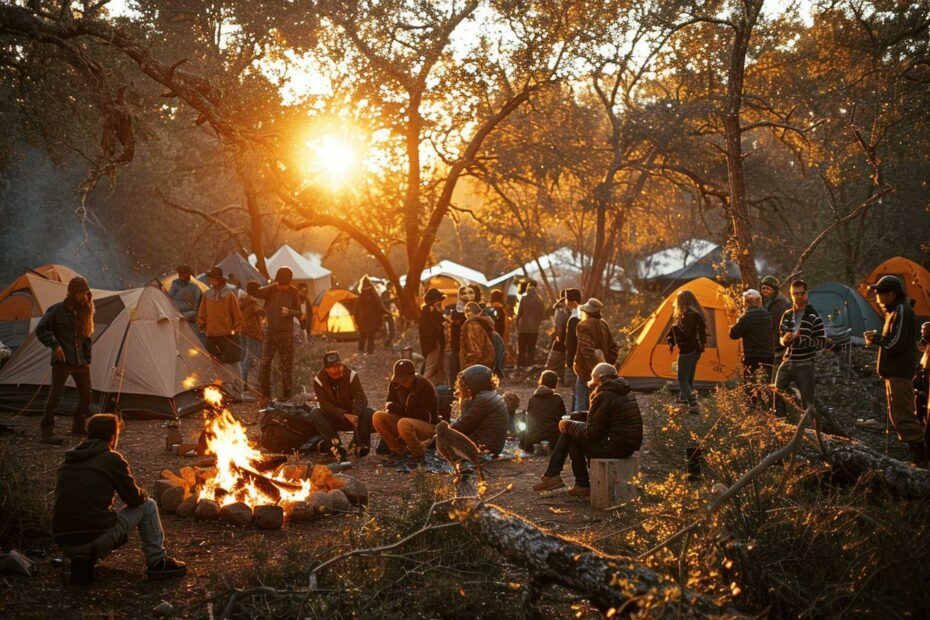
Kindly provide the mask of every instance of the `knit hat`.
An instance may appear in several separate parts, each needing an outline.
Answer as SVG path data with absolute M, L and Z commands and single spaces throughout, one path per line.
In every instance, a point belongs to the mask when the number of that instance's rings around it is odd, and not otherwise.
M 774 276 L 770 275 L 764 277 L 761 282 L 761 286 L 768 286 L 774 290 L 778 290 L 780 286 L 779 282 Z
M 293 274 L 292 270 L 288 267 L 282 267 L 277 270 L 275 277 L 275 282 L 279 284 L 285 285 L 289 285 L 293 278 Z
M 67 288 L 67 293 L 69 297 L 73 296 L 75 293 L 91 291 L 87 282 L 83 277 L 77 276 L 69 281 Z

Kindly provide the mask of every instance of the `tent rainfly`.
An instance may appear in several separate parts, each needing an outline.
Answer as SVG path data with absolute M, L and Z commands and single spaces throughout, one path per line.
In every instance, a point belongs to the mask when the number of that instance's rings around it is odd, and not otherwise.
M 265 261 L 270 275 L 273 279 L 277 270 L 282 267 L 288 267 L 294 272 L 294 286 L 300 283 L 306 283 L 308 287 L 308 298 L 315 299 L 320 293 L 331 289 L 331 271 L 308 259 L 287 244 L 283 244 L 271 257 Z
M 655 290 L 667 290 L 700 277 L 716 280 L 722 278 L 725 283 L 738 282 L 741 278 L 741 273 L 738 265 L 730 259 L 724 259 L 722 246 L 698 238 L 685 241 L 681 246 L 660 251 L 640 261 L 638 269 L 640 278 L 645 286 Z M 765 262 L 757 258 L 755 262 L 757 270 L 761 273 L 766 270 Z
M 876 282 L 884 275 L 892 275 L 898 277 L 906 287 L 908 298 L 914 300 L 914 305 L 913 309 L 919 326 L 923 321 L 930 321 L 930 271 L 918 264 L 908 259 L 898 256 L 887 260 L 876 267 L 858 288 L 859 293 L 868 299 L 881 317 L 883 313 L 874 296 L 868 289 L 868 285 Z
M 262 285 L 267 284 L 267 279 L 253 266 L 244 258 L 236 252 L 231 252 L 229 255 L 216 265 L 222 269 L 225 275 L 234 274 L 240 280 L 242 289 L 245 289 L 246 285 L 249 281 L 253 280 Z
M 740 341 L 731 340 L 728 335 L 729 327 L 728 315 L 732 310 L 727 306 L 728 302 L 724 287 L 707 278 L 698 278 L 682 285 L 670 294 L 650 316 L 640 330 L 634 347 L 626 357 L 619 369 L 619 375 L 628 380 L 635 391 L 654 391 L 666 385 L 676 387 L 677 374 L 672 365 L 678 353 L 670 352 L 665 338 L 672 325 L 673 302 L 680 291 L 688 290 L 694 293 L 705 312 L 707 320 L 707 342 L 696 371 L 695 387 L 703 390 L 739 376 L 741 366 Z
M 853 289 L 838 282 L 827 282 L 809 290 L 809 302 L 823 318 L 826 335 L 836 344 L 843 344 L 848 341 L 860 346 L 865 344 L 862 334 L 867 330 L 882 330 L 883 321 L 864 297 Z
M 173 418 L 201 410 L 203 403 L 193 388 L 214 382 L 230 383 L 236 378 L 207 354 L 190 325 L 175 308 L 171 300 L 156 286 L 115 292 L 95 291 L 95 328 L 91 374 L 94 391 L 94 407 L 98 410 L 118 409 L 126 415 Z M 0 407 L 20 411 L 42 411 L 50 382 L 50 352 L 32 332 L 0 371 Z M 60 409 L 71 413 L 77 403 L 71 379 Z
M 530 261 L 521 267 L 491 279 L 488 283 L 489 288 L 504 286 L 506 295 L 516 295 L 516 281 L 526 278 L 536 281 L 541 287 L 546 281 L 555 293 L 564 288 L 581 287 L 583 272 L 591 265 L 591 258 L 583 253 L 577 252 L 568 247 L 563 247 Z M 612 280 L 609 285 L 610 290 L 635 292 L 635 288 L 629 283 L 621 283 L 623 273 L 614 266 L 607 266 L 614 272 Z

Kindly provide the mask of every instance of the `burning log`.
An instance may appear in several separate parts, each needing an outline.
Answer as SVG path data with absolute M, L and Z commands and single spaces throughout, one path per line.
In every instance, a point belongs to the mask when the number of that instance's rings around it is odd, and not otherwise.
M 177 475 L 169 469 L 164 469 L 161 473 L 161 478 L 168 481 L 180 486 L 184 486 L 188 488 L 192 487 L 193 484 L 189 485 L 187 481 L 183 478 Z
M 186 485 L 190 490 L 197 485 L 197 481 L 195 471 L 192 467 L 187 466 L 181 468 L 179 472 L 180 476 L 184 481 Z
M 285 464 L 289 457 L 285 455 L 269 454 L 267 455 L 262 455 L 260 459 L 254 460 L 252 462 L 253 469 L 263 472 L 272 471 L 276 469 L 281 465 Z

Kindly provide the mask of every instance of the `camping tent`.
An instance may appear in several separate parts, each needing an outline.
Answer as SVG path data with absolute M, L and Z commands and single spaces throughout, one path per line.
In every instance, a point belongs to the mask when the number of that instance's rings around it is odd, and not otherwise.
M 294 284 L 296 287 L 300 283 L 306 283 L 308 287 L 308 298 L 315 299 L 320 293 L 331 289 L 331 271 L 312 261 L 307 259 L 289 245 L 284 244 L 265 262 L 272 279 L 278 269 L 287 266 L 293 271 Z
M 257 281 L 259 284 L 263 285 L 267 283 L 267 279 L 254 267 L 244 258 L 236 252 L 231 252 L 229 255 L 216 265 L 223 270 L 224 275 L 235 274 L 241 283 L 241 287 L 245 289 L 247 283 L 251 280 Z
M 546 281 L 555 293 L 564 288 L 581 287 L 583 272 L 591 266 L 591 258 L 568 247 L 563 247 L 530 261 L 521 267 L 491 279 L 486 286 L 490 288 L 502 287 L 507 295 L 517 295 L 516 282 L 522 279 L 529 279 L 537 282 L 541 288 Z M 612 264 L 607 266 L 612 275 L 609 290 L 635 292 L 635 288 L 628 282 L 621 282 L 623 275 L 621 270 Z
M 91 373 L 96 409 L 107 410 L 117 407 L 125 414 L 147 417 L 174 417 L 200 410 L 203 402 L 192 389 L 218 380 L 227 383 L 236 379 L 223 367 L 215 363 L 203 349 L 197 336 L 166 295 L 155 286 L 116 292 L 95 291 L 95 330 Z M 45 403 L 50 377 L 50 352 L 32 332 L 0 372 L 0 407 L 17 410 L 41 411 Z M 63 400 L 62 410 L 73 411 L 76 395 L 70 389 Z
M 29 270 L 15 280 L 0 293 L 0 321 L 22 320 L 41 316 L 49 306 L 63 299 L 61 284 L 66 285 L 72 278 L 81 275 L 68 268 L 60 265 L 48 264 Z
M 858 291 L 869 300 L 881 317 L 882 311 L 874 297 L 868 290 L 867 286 L 878 281 L 883 275 L 894 275 L 903 281 L 907 290 L 908 298 L 915 300 L 914 311 L 917 317 L 918 325 L 924 321 L 930 321 L 930 272 L 917 263 L 899 256 L 887 260 L 876 267 L 863 283 L 859 284 Z
M 680 291 L 688 290 L 695 294 L 706 313 L 708 319 L 706 348 L 698 364 L 695 383 L 697 388 L 705 389 L 738 376 L 741 366 L 740 342 L 729 339 L 728 302 L 723 286 L 707 278 L 698 278 L 682 285 L 667 297 L 641 327 L 635 345 L 621 365 L 618 373 L 628 380 L 635 390 L 648 391 L 659 389 L 668 382 L 674 385 L 677 375 L 671 366 L 678 353 L 670 352 L 665 338 L 672 324 L 673 301 Z
M 881 330 L 883 321 L 864 298 L 853 289 L 838 282 L 827 282 L 809 290 L 809 302 L 822 317 L 827 335 L 836 343 L 843 343 L 847 340 L 851 340 L 853 344 L 864 345 L 863 332 L 867 330 Z
M 319 294 L 314 303 L 313 318 L 311 326 L 311 335 L 333 334 L 340 336 L 357 337 L 357 328 L 354 318 L 354 308 L 357 295 L 349 291 L 340 289 L 332 289 Z
M 444 259 L 423 270 L 420 275 L 420 279 L 424 291 L 430 288 L 437 288 L 447 296 L 444 305 L 456 304 L 458 287 L 474 284 L 484 287 L 488 287 L 488 280 L 483 273 L 450 260 Z M 405 284 L 407 275 L 403 275 L 400 279 L 401 287 Z
M 646 288 L 663 291 L 679 286 L 684 283 L 701 277 L 731 283 L 739 281 L 741 277 L 741 271 L 736 263 L 723 257 L 723 250 L 721 246 L 701 239 L 693 239 L 685 242 L 679 247 L 663 250 L 643 259 L 639 264 L 639 276 Z M 766 271 L 765 262 L 757 258 L 755 262 L 757 271 L 762 272 Z

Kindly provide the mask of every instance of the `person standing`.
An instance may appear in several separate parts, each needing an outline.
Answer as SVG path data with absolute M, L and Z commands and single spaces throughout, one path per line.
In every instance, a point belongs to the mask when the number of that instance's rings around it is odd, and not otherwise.
M 925 429 L 924 440 L 925 449 L 929 452 L 930 440 L 930 322 L 924 322 L 921 327 L 920 339 L 918 344 L 918 348 L 922 355 L 913 379 L 915 408 L 916 417 L 923 423 Z
M 571 312 L 566 305 L 566 290 L 564 289 L 559 292 L 559 298 L 553 307 L 553 326 L 551 346 L 546 361 L 546 369 L 555 372 L 559 378 L 564 378 L 564 369 L 566 361 L 565 354 L 564 331 Z
M 364 275 L 361 280 L 360 292 L 355 307 L 355 319 L 359 334 L 358 351 L 368 354 L 374 354 L 375 336 L 384 324 L 384 316 L 388 313 L 383 304 L 380 297 L 369 277 Z
M 815 374 L 814 359 L 816 352 L 825 348 L 826 339 L 823 321 L 819 314 L 808 302 L 808 286 L 803 280 L 798 279 L 792 282 L 789 289 L 792 300 L 792 307 L 785 311 L 779 323 L 779 339 L 785 350 L 783 360 L 776 371 L 775 386 L 776 416 L 785 417 L 784 391 L 794 382 L 801 394 L 801 405 L 805 408 L 814 402 L 815 392 Z
M 458 287 L 456 304 L 448 310 L 445 316 L 445 323 L 448 334 L 446 341 L 449 347 L 448 353 L 446 357 L 446 366 L 448 377 L 448 385 L 454 386 L 460 369 L 461 328 L 466 319 L 464 312 L 465 304 L 472 300 L 472 292 L 469 286 Z
M 704 350 L 707 338 L 706 314 L 693 293 L 687 290 L 679 292 L 673 305 L 673 324 L 667 336 L 667 341 L 671 351 L 677 346 L 679 351 L 677 377 L 679 388 L 679 402 L 690 413 L 699 414 L 694 386 L 697 365 Z
M 48 308 L 36 327 L 36 336 L 41 343 L 52 350 L 51 361 L 51 384 L 40 426 L 42 443 L 60 445 L 64 438 L 54 436 L 54 416 L 64 391 L 67 379 L 71 376 L 77 389 L 78 397 L 77 407 L 72 420 L 71 435 L 83 435 L 92 395 L 92 386 L 90 368 L 92 353 L 92 338 L 94 331 L 94 306 L 92 294 L 86 280 L 78 276 L 68 282 L 66 300 L 54 304 Z
M 213 267 L 207 274 L 210 288 L 202 297 L 197 319 L 198 326 L 205 336 L 206 349 L 215 360 L 229 369 L 233 375 L 241 377 L 241 368 L 240 364 L 242 353 L 238 335 L 242 327 L 242 318 L 236 290 L 228 286 L 221 267 Z M 242 396 L 242 390 L 240 385 L 238 396 Z
M 620 350 L 612 335 L 610 326 L 601 316 L 603 303 L 596 298 L 592 298 L 579 308 L 582 317 L 575 328 L 577 345 L 572 363 L 573 371 L 576 377 L 574 411 L 588 410 L 591 384 L 584 378 L 590 378 L 592 370 L 599 362 L 615 363 Z
M 384 345 L 385 349 L 390 350 L 393 346 L 397 331 L 396 319 L 397 309 L 397 300 L 393 283 L 388 282 L 380 295 L 381 300 L 386 312 L 384 319 L 384 323 L 386 334 Z
M 791 303 L 784 295 L 779 292 L 779 281 L 773 276 L 769 275 L 763 278 L 760 288 L 760 292 L 763 299 L 763 308 L 772 316 L 772 328 L 773 358 L 772 363 L 774 369 L 784 357 L 785 347 L 781 344 L 780 323 L 785 312 L 791 307 Z
M 571 386 L 573 391 L 571 402 L 573 406 L 573 410 L 586 410 L 588 406 L 588 393 L 586 385 L 582 386 L 583 394 L 578 398 L 579 384 L 573 368 L 575 357 L 577 353 L 577 326 L 581 319 L 579 307 L 581 303 L 581 294 L 580 289 L 567 289 L 566 298 L 566 306 L 570 313 L 564 331 L 564 337 L 566 353 L 566 371 L 565 385 Z M 581 403 L 580 409 L 575 408 L 575 403 Z
M 527 284 L 527 290 L 519 302 L 516 315 L 518 339 L 518 367 L 530 367 L 535 364 L 536 350 L 536 344 L 538 339 L 539 327 L 544 317 L 545 311 L 545 306 L 540 296 L 535 282 L 531 281 Z
M 481 364 L 493 369 L 496 361 L 496 351 L 492 336 L 494 329 L 492 319 L 483 314 L 478 303 L 473 301 L 466 304 L 465 309 L 466 321 L 462 324 L 461 333 L 459 364 L 460 368 L 465 369 L 476 364 Z
M 264 334 L 264 322 L 265 312 L 253 297 L 242 291 L 239 295 L 239 303 L 242 320 L 241 342 L 243 346 L 241 368 L 243 382 L 247 385 L 251 385 L 250 380 L 250 372 L 255 362 L 261 360 Z M 258 281 L 249 281 L 246 286 L 254 289 L 259 286 Z
M 903 283 L 895 276 L 885 275 L 875 284 L 869 285 L 869 289 L 875 293 L 884 312 L 885 320 L 881 334 L 871 330 L 864 333 L 867 344 L 878 346 L 877 372 L 885 384 L 888 417 L 896 432 L 898 439 L 909 444 L 914 463 L 922 467 L 926 466 L 927 457 L 924 439 L 924 426 L 915 414 L 912 382 L 917 360 L 917 352 L 915 328 L 915 316 L 909 304 Z
M 442 314 L 441 305 L 446 296 L 435 288 L 431 288 L 425 293 L 418 328 L 421 352 L 424 358 L 424 365 L 423 376 L 435 386 L 446 384 L 448 380 L 444 371 L 445 345 L 444 318 Z
M 261 398 L 264 402 L 271 398 L 271 366 L 275 356 L 278 357 L 282 383 L 281 400 L 287 400 L 292 395 L 294 345 L 294 321 L 300 317 L 300 299 L 297 289 L 292 285 L 293 273 L 289 267 L 282 267 L 277 270 L 274 283 L 264 287 L 258 287 L 256 283 L 250 287 L 249 294 L 255 298 L 264 300 L 266 325 L 259 379 Z
M 753 388 L 756 372 L 761 368 L 765 377 L 764 382 L 766 389 L 771 378 L 773 367 L 771 361 L 773 357 L 772 318 L 768 311 L 763 308 L 762 294 L 752 288 L 743 293 L 744 312 L 728 332 L 731 340 L 742 340 L 742 377 L 754 404 L 760 402 L 757 396 L 762 391 Z
M 191 279 L 192 271 L 190 267 L 186 265 L 181 265 L 177 267 L 178 277 L 172 281 L 168 293 L 175 306 L 188 322 L 192 323 L 196 323 L 202 295 L 200 287 Z

